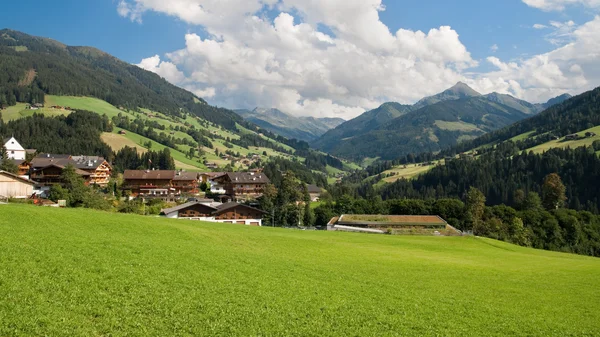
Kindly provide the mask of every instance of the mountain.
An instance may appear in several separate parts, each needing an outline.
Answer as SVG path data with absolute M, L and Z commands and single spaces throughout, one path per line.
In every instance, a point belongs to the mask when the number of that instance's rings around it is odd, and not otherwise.
M 433 96 L 427 97 L 419 101 L 413 106 L 413 110 L 417 109 L 440 102 L 452 100 L 457 100 L 465 98 L 476 97 L 481 96 L 481 94 L 471 88 L 466 84 L 462 82 L 458 82 L 457 84 L 439 94 Z
M 344 139 L 332 146 L 323 149 L 337 156 L 359 159 L 366 157 L 379 157 L 383 159 L 391 159 L 403 156 L 411 153 L 436 152 L 459 141 L 471 139 L 515 122 L 527 117 L 527 115 L 518 110 L 490 101 L 480 96 L 451 101 L 440 102 L 408 113 L 365 133 Z
M 481 95 L 464 83 L 460 82 L 451 88 L 439 94 L 422 99 L 414 105 L 402 105 L 398 103 L 386 103 L 374 110 L 369 111 L 354 119 L 346 122 L 326 133 L 311 145 L 317 148 L 337 156 L 356 159 L 363 159 L 367 157 L 379 157 L 383 159 L 393 159 L 410 153 L 435 152 L 463 141 L 475 138 L 488 132 L 493 131 L 540 112 L 550 106 L 567 98 L 569 95 L 563 95 L 544 104 L 533 104 L 507 95 L 496 93 Z
M 561 103 L 573 97 L 573 96 L 567 93 L 564 94 L 551 99 L 545 104 L 545 108 L 549 108 L 550 107 Z
M 514 197 L 519 190 L 542 194 L 544 179 L 548 174 L 558 173 L 566 188 L 567 204 L 570 208 L 600 213 L 600 199 L 598 195 L 598 184 L 600 180 L 600 159 L 598 155 L 600 148 L 600 106 L 600 87 L 553 106 L 541 113 L 475 139 L 465 142 L 436 154 L 429 154 L 427 161 L 434 161 L 443 159 L 444 165 L 433 165 L 430 170 L 410 180 L 399 180 L 383 188 L 381 193 L 384 198 L 394 198 L 415 197 L 415 193 L 424 193 L 420 197 L 427 198 L 427 193 L 442 197 L 461 197 L 471 187 L 475 187 L 482 191 L 491 205 L 505 204 L 511 206 L 519 207 L 518 201 Z M 466 155 L 463 159 L 458 159 L 457 154 L 475 151 L 479 154 L 475 159 Z M 578 133 L 579 138 L 570 138 L 565 136 Z M 380 174 L 371 171 L 372 175 Z
M 259 126 L 264 129 L 290 139 L 295 139 L 307 141 L 313 141 L 317 139 L 327 131 L 336 127 L 345 121 L 339 118 L 325 118 L 303 117 L 296 117 L 276 109 L 257 108 L 251 111 L 249 110 L 236 110 L 235 112 L 241 116 L 246 120 Z
M 469 151 L 484 146 L 490 146 L 518 138 L 524 143 L 524 150 L 537 145 L 571 134 L 584 131 L 600 125 L 600 109 L 597 102 L 600 97 L 600 87 L 575 97 L 566 94 L 551 100 L 547 104 L 555 102 L 562 102 L 553 105 L 541 113 L 482 136 L 450 148 L 444 152 L 451 154 Z
M 91 47 L 72 47 L 50 39 L 31 36 L 20 32 L 6 29 L 0 31 L 0 64 L 3 74 L 0 78 L 0 106 L 12 106 L 18 102 L 37 103 L 44 102 L 45 95 L 75 96 L 89 96 L 101 99 L 113 105 L 131 109 L 145 108 L 181 118 L 186 112 L 232 130 L 236 129 L 236 123 L 245 123 L 243 119 L 232 111 L 210 106 L 201 98 L 183 89 L 171 84 L 156 74 L 122 61 L 106 53 Z

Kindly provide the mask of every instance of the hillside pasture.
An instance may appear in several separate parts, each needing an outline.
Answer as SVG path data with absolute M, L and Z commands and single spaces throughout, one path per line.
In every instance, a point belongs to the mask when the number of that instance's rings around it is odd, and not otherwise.
M 126 147 L 135 148 L 139 154 L 143 154 L 143 153 L 147 152 L 147 149 L 128 138 L 124 136 L 117 133 L 110 133 L 106 132 L 101 135 L 103 142 L 110 146 L 113 151 L 117 152 L 122 149 Z
M 18 205 L 0 205 L 0 314 L 0 335 L 111 336 L 139 335 L 164 336 L 178 335 L 385 336 L 595 336 L 600 330 L 600 293 L 597 288 L 600 277 L 600 259 L 524 248 L 492 240 L 472 237 L 410 237 L 293 230 L 196 222 L 105 213 L 82 209 L 55 209 Z
M 464 122 L 463 121 L 453 122 L 437 120 L 434 124 L 435 125 L 440 129 L 450 131 L 472 132 L 473 131 L 481 131 L 476 125 Z
M 387 177 L 381 180 L 384 183 L 392 183 L 398 180 L 403 179 L 411 179 L 416 177 L 432 169 L 436 166 L 438 162 L 433 162 L 430 166 L 422 163 L 416 164 L 402 165 L 394 168 L 390 170 L 384 171 L 382 174 L 386 175 L 393 174 L 393 176 Z
M 595 127 L 591 128 L 577 133 L 581 138 L 577 140 L 565 140 L 564 137 L 558 140 L 553 140 L 525 150 L 526 152 L 532 151 L 535 153 L 542 153 L 550 149 L 555 148 L 568 148 L 566 147 L 574 148 L 586 146 L 591 146 L 594 141 L 600 140 L 600 125 Z M 593 137 L 585 137 L 586 132 L 592 132 L 597 134 Z

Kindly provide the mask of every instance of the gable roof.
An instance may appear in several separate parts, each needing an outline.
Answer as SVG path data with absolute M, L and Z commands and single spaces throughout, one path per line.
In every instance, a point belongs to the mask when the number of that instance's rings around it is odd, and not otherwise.
M 25 178 L 20 177 L 17 175 L 4 171 L 0 170 L 0 175 L 3 175 L 14 179 L 30 185 L 36 185 L 36 182 L 33 181 Z
M 226 175 L 228 180 L 233 183 L 246 184 L 266 184 L 270 182 L 269 178 L 265 174 L 261 173 L 245 172 L 227 172 Z
M 96 156 L 73 156 L 65 154 L 51 154 L 45 153 L 39 155 L 32 159 L 30 166 L 36 170 L 54 165 L 64 168 L 69 164 L 80 170 L 95 170 L 103 164 L 105 163 L 110 166 L 106 160 L 102 157 Z
M 9 151 L 25 151 L 25 150 L 14 137 L 10 137 L 5 140 L 4 141 L 2 145 Z
M 178 171 L 175 174 L 174 180 L 177 181 L 188 181 L 197 180 L 198 178 L 198 173 L 194 172 Z
M 43 170 L 50 167 L 56 167 L 61 169 L 65 169 L 66 165 L 67 167 L 69 163 L 68 163 L 65 165 L 64 165 L 60 163 L 52 163 L 50 164 L 42 167 L 38 167 L 34 168 L 34 171 L 38 171 Z M 92 174 L 88 172 L 77 168 L 75 168 L 75 173 L 82 176 L 89 176 Z
M 185 209 L 186 209 L 193 206 L 200 205 L 204 206 L 212 210 L 213 212 L 217 210 L 217 208 L 211 206 L 201 202 L 197 201 L 192 201 L 181 205 L 170 208 L 164 209 L 161 212 L 161 214 L 165 214 L 165 215 Z
M 176 171 L 171 170 L 125 170 L 123 177 L 126 180 L 174 180 Z
M 307 189 L 310 194 L 322 193 L 322 189 L 319 187 L 315 185 L 307 185 Z
M 264 214 L 268 213 L 264 211 L 247 205 L 234 202 L 230 202 L 221 205 L 217 207 L 217 211 L 216 214 L 221 214 L 237 207 L 242 207 L 256 211 L 260 212 Z
M 95 156 L 71 156 L 71 164 L 77 168 L 87 170 L 91 170 L 91 169 L 95 170 L 99 168 L 103 163 L 105 163 L 110 166 L 110 165 L 103 157 Z

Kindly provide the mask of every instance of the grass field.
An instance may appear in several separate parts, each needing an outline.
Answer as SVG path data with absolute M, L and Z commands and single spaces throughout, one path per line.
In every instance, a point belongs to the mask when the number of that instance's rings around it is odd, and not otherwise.
M 443 130 L 454 131 L 459 131 L 468 132 L 481 130 L 475 125 L 461 121 L 457 122 L 452 122 L 446 121 L 436 120 L 434 124 L 439 128 Z
M 161 151 L 168 147 L 150 139 L 131 132 L 126 132 L 126 135 L 121 135 L 111 136 L 111 138 L 116 138 L 116 136 L 120 136 L 124 138 L 125 145 L 119 145 L 117 140 L 113 140 L 110 144 L 106 143 L 114 150 L 117 151 L 126 145 L 132 147 L 133 143 L 137 149 L 144 148 L 142 144 L 149 142 L 152 144 L 151 150 L 156 151 Z M 174 160 L 177 168 L 200 171 L 207 171 L 206 167 L 197 160 L 188 159 L 185 154 L 174 149 L 170 148 L 169 149 Z M 116 134 L 123 129 L 118 128 L 114 128 L 113 134 Z M 117 150 L 111 146 L 118 146 Z M 107 139 L 107 136 L 103 136 L 103 139 Z
M 103 213 L 79 209 L 52 209 L 29 206 L 0 205 L 0 336 L 37 335 L 66 336 L 130 335 L 157 336 L 187 335 L 376 336 L 593 336 L 600 332 L 600 259 L 533 250 L 491 240 L 468 237 L 406 237 L 276 229 L 205 223 Z
M 600 140 L 600 125 L 577 133 L 583 138 L 579 139 L 580 140 L 566 141 L 562 138 L 559 140 L 553 140 L 526 150 L 527 152 L 532 151 L 535 153 L 541 153 L 546 151 L 552 148 L 568 148 L 566 147 L 575 148 L 585 146 L 591 146 L 594 141 Z M 598 134 L 593 137 L 585 138 L 585 132 L 592 132 Z

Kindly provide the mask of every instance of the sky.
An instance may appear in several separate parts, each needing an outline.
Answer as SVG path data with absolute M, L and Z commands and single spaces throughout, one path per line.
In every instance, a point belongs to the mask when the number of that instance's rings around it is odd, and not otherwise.
M 385 102 L 413 103 L 426 96 L 439 93 L 461 80 L 483 94 L 496 91 L 537 103 L 567 92 L 574 95 L 600 86 L 600 0 L 241 0 L 63 0 L 47 1 L 21 0 L 6 2 L 0 15 L 0 26 L 54 39 L 70 45 L 84 45 L 99 48 L 125 61 L 156 73 L 174 84 L 191 91 L 214 105 L 233 108 L 273 107 L 293 115 L 352 118 Z

